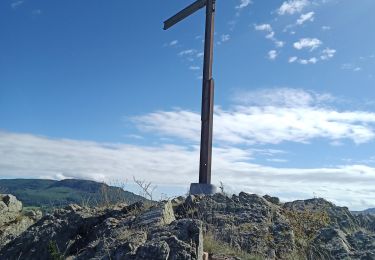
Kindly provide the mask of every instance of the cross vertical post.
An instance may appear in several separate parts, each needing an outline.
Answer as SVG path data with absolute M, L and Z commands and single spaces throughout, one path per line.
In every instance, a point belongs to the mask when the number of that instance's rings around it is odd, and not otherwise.
M 200 162 L 199 173 L 199 184 L 211 184 L 212 149 L 213 123 L 214 85 L 214 81 L 212 77 L 214 36 L 215 3 L 215 0 L 207 0 L 206 7 L 206 25 L 205 32 L 204 55 L 203 75 L 202 94 L 201 128 Z

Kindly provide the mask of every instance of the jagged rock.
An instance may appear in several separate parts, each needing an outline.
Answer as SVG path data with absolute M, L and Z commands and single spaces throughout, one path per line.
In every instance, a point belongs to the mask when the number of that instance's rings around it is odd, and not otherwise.
M 0 249 L 19 235 L 41 218 L 41 212 L 39 211 L 30 210 L 22 213 L 22 204 L 15 196 L 7 194 L 6 195 L 0 194 Z
M 52 214 L 44 216 L 37 224 L 31 227 L 19 237 L 10 243 L 0 251 L 0 259 L 11 259 L 15 256 L 21 255 L 20 259 L 49 259 L 52 255 L 60 255 L 68 259 L 172 259 L 201 259 L 203 254 L 202 225 L 200 221 L 187 219 L 175 220 L 172 207 L 170 202 L 163 202 L 148 208 L 140 203 L 116 209 L 83 208 L 76 205 L 71 205 L 63 209 L 57 210 Z
M 368 230 L 375 232 L 375 215 L 369 214 L 357 214 L 359 215 L 354 215 L 360 225 L 361 226 Z
M 164 203 L 160 203 L 159 205 L 152 207 L 141 215 L 138 216 L 135 221 L 134 225 L 140 226 L 161 225 L 167 225 L 171 223 L 175 220 L 172 204 L 170 201 L 168 201 Z
M 338 207 L 323 199 L 300 200 L 281 204 L 278 198 L 267 196 L 263 197 L 242 192 L 238 195 L 229 196 L 222 194 L 207 196 L 202 195 L 183 197 L 150 205 L 139 202 L 128 206 L 124 205 L 108 208 L 92 208 L 70 205 L 44 217 L 38 222 L 0 250 L 0 259 L 36 259 L 63 258 L 71 260 L 96 259 L 128 259 L 132 260 L 149 259 L 177 260 L 182 259 L 202 259 L 208 255 L 203 253 L 203 233 L 212 244 L 204 249 L 209 253 L 209 259 L 251 259 L 255 256 L 261 259 L 306 259 L 310 260 L 321 259 L 375 259 L 375 216 L 367 215 L 354 215 L 345 207 Z M 36 217 L 37 213 L 26 213 L 25 216 Z M 5 208 L 7 203 L 3 202 L 0 208 Z
M 6 211 L 11 212 L 18 212 L 22 210 L 22 203 L 16 199 L 16 197 L 12 195 L 8 194 L 1 194 L 0 197 L 0 201 L 2 201 L 6 206 Z
M 4 225 L 6 223 L 10 222 L 15 219 L 16 216 L 20 214 L 18 213 L 21 212 L 22 208 L 22 203 L 16 199 L 17 198 L 12 195 L 6 194 L 7 195 L 1 194 L 0 195 L 0 226 Z
M 266 195 L 262 197 L 264 198 L 268 201 L 274 204 L 279 205 L 280 203 L 280 199 L 276 197 L 268 196 L 270 195 Z
M 373 245 L 375 221 L 373 217 L 354 217 L 346 207 L 338 207 L 323 199 L 301 200 L 283 204 L 276 198 L 268 196 L 261 197 L 253 194 L 242 193 L 229 197 L 222 194 L 216 194 L 212 196 L 188 196 L 184 203 L 175 206 L 176 218 L 197 218 L 202 220 L 206 230 L 213 234 L 214 238 L 238 251 L 242 251 L 254 256 L 261 256 L 266 259 L 374 259 L 375 250 Z M 366 228 L 367 232 L 357 233 Z M 224 256 L 228 259 L 233 256 Z
M 312 255 L 315 255 L 315 257 L 323 256 L 326 259 L 351 259 L 350 256 L 351 247 L 348 241 L 347 242 L 346 236 L 344 232 L 338 229 L 326 228 L 319 231 L 319 233 L 313 242 L 314 247 L 313 248 Z
M 150 259 L 161 260 L 165 260 L 169 258 L 170 250 L 169 245 L 164 241 L 157 241 L 155 242 L 151 242 L 147 243 L 139 248 L 137 252 L 137 256 L 134 258 L 137 260 Z
M 336 206 L 330 202 L 320 198 L 316 198 L 318 199 L 300 200 L 296 201 L 287 203 L 284 204 L 284 208 L 289 210 L 296 211 L 302 211 L 314 213 L 322 212 L 326 212 L 330 219 L 330 225 L 335 228 L 343 230 L 347 232 L 351 232 L 355 231 L 358 227 L 359 223 L 355 216 L 353 216 L 347 207 L 340 207 Z
M 238 196 L 234 195 L 231 197 L 221 194 L 216 194 L 212 196 L 196 197 L 189 196 L 184 203 L 175 208 L 177 218 L 195 217 L 202 220 L 206 229 L 213 233 L 214 237 L 235 248 L 257 255 L 269 255 L 275 258 L 281 258 L 290 254 L 294 249 L 294 236 L 287 220 L 282 214 L 282 209 L 278 206 L 257 195 L 244 193 L 240 193 Z M 270 248 L 275 249 L 271 254 Z

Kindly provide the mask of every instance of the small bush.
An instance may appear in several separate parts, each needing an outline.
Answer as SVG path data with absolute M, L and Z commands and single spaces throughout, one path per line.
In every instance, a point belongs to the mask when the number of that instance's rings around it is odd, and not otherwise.
M 64 260 L 65 258 L 60 252 L 56 242 L 54 241 L 50 241 L 48 247 L 48 251 L 52 260 Z
M 289 220 L 292 228 L 297 239 L 308 242 L 311 241 L 319 230 L 329 225 L 330 221 L 330 217 L 326 211 L 317 212 L 307 211 L 298 211 L 286 210 L 285 213 L 286 216 Z
M 220 240 L 212 234 L 208 233 L 204 235 L 204 251 L 210 254 L 220 255 L 228 257 L 237 257 L 243 260 L 260 260 L 261 258 L 250 254 L 242 250 L 236 248 L 227 243 Z

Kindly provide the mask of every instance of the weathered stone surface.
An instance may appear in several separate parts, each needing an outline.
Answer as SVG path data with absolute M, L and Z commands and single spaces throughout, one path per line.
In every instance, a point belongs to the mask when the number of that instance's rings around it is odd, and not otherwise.
M 4 194 L 0 195 L 0 201 L 1 201 L 6 205 L 8 213 L 9 212 L 18 212 L 22 210 L 22 204 L 20 201 L 19 202 L 15 196 L 8 194 Z
M 15 219 L 15 216 L 19 215 L 19 211 L 20 213 L 22 209 L 22 203 L 16 199 L 17 198 L 12 195 L 6 194 L 0 194 L 0 226 L 4 225 L 6 223 L 10 222 Z
M 168 259 L 201 259 L 203 254 L 202 226 L 200 221 L 187 219 L 175 220 L 173 210 L 170 202 L 163 202 L 148 208 L 141 204 L 126 206 L 120 209 L 83 208 L 76 205 L 71 205 L 63 209 L 57 210 L 52 214 L 44 216 L 39 222 L 31 227 L 19 237 L 11 242 L 0 251 L 0 259 L 11 259 L 15 256 L 21 255 L 20 259 L 49 259 L 53 253 L 68 259 Z
M 72 260 L 95 259 L 128 259 L 132 260 L 149 259 L 177 260 L 182 259 L 202 259 L 208 255 L 203 253 L 203 232 L 214 244 L 210 250 L 228 247 L 222 252 L 208 251 L 209 259 L 252 259 L 251 256 L 257 256 L 261 259 L 375 259 L 375 216 L 367 215 L 353 215 L 346 207 L 339 207 L 322 199 L 300 200 L 281 204 L 278 198 L 267 196 L 263 197 L 242 192 L 238 195 L 228 196 L 220 193 L 210 196 L 196 195 L 148 205 L 139 202 L 131 205 L 120 205 L 110 208 L 90 208 L 71 205 L 45 216 L 41 220 L 5 246 L 0 251 L 0 259 L 48 259 L 54 256 Z M 0 208 L 9 213 L 6 203 L 0 201 Z M 37 213 L 31 212 L 22 215 L 37 218 Z
M 34 224 L 35 222 L 41 218 L 41 212 L 32 210 L 26 212 L 22 212 L 22 203 L 16 199 L 13 195 L 5 194 L 0 194 L 0 249 L 18 236 L 23 232 L 30 226 Z
M 177 219 L 189 217 L 202 220 L 206 230 L 214 234 L 214 237 L 233 248 L 241 250 L 255 256 L 261 256 L 266 259 L 375 259 L 374 239 L 375 217 L 353 216 L 346 207 L 338 207 L 323 199 L 302 200 L 283 204 L 276 198 L 268 196 L 261 197 L 253 194 L 242 193 L 230 197 L 220 194 L 209 196 L 188 196 L 184 203 L 178 204 L 175 208 Z M 231 256 L 225 256 L 227 260 Z
M 161 225 L 167 225 L 171 223 L 175 220 L 172 204 L 170 201 L 166 201 L 168 202 L 159 203 L 161 204 L 152 207 L 142 214 L 137 217 L 135 221 L 134 225 L 140 226 Z

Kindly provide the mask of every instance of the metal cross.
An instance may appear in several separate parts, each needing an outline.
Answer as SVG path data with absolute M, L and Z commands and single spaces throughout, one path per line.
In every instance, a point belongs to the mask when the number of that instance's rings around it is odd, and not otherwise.
M 194 13 L 200 9 L 206 6 L 206 24 L 205 33 L 204 56 L 203 76 L 202 99 L 201 122 L 201 134 L 200 157 L 199 180 L 199 184 L 211 184 L 212 145 L 214 98 L 214 81 L 212 77 L 213 52 L 214 40 L 214 34 L 215 0 L 198 0 L 164 22 L 164 30 L 166 30 Z

